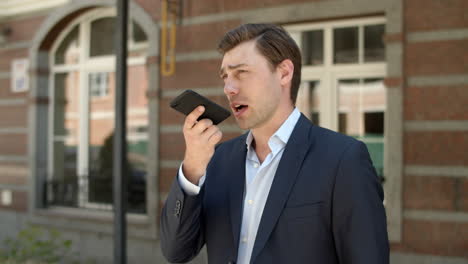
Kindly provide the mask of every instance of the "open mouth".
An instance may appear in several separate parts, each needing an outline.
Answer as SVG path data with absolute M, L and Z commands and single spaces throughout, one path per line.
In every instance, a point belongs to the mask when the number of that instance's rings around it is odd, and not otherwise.
M 233 110 L 235 116 L 239 116 L 240 115 L 248 109 L 248 105 L 238 104 L 234 104 L 231 106 Z
M 236 112 L 238 112 L 242 110 L 244 108 L 248 106 L 244 105 L 235 105 L 234 108 Z

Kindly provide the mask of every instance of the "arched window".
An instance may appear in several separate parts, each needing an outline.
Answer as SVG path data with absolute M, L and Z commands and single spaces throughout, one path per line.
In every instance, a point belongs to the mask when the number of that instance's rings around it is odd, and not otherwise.
M 115 65 L 114 46 L 115 40 L 115 11 L 111 9 L 96 9 L 80 17 L 68 26 L 59 36 L 52 47 L 50 55 L 50 112 L 48 128 L 49 138 L 48 156 L 47 205 L 100 209 L 107 210 L 111 209 L 112 199 L 113 180 L 112 170 L 115 97 Z M 146 213 L 146 193 L 148 130 L 148 101 L 146 95 L 148 81 L 145 64 L 148 44 L 147 37 L 139 26 L 133 20 L 129 25 L 129 40 L 127 115 L 127 140 L 129 165 L 127 190 L 128 198 L 128 212 Z

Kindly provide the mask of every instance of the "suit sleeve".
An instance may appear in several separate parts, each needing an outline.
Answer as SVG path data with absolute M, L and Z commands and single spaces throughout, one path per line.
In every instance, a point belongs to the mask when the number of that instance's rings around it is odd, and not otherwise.
M 389 264 L 389 245 L 387 231 L 385 210 L 383 204 L 383 200 L 384 196 L 381 184 L 376 174 L 368 153 L 367 148 L 362 142 L 356 141 L 348 146 L 341 159 L 335 181 L 335 185 L 333 193 L 332 217 L 332 222 L 333 234 L 338 258 L 340 264 Z
M 161 246 L 163 254 L 168 261 L 174 263 L 182 263 L 190 261 L 197 256 L 204 244 L 204 237 L 202 215 L 202 207 L 203 187 L 199 195 L 189 195 L 185 194 L 180 185 L 177 177 L 173 183 L 167 199 L 161 213 L 160 233 L 161 235 Z

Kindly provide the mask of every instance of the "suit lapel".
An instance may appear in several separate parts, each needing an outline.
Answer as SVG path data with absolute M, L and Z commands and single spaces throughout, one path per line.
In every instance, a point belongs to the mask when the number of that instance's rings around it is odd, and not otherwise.
M 245 185 L 245 163 L 246 155 L 247 151 L 245 141 L 247 136 L 242 136 L 239 140 L 234 147 L 231 155 L 229 155 L 229 165 L 226 169 L 227 175 L 230 183 L 229 190 L 229 200 L 231 225 L 235 248 L 234 251 L 237 252 L 240 234 L 240 230 L 242 218 L 243 202 L 244 191 Z M 237 259 L 237 253 L 236 256 Z
M 311 128 L 311 124 L 302 114 L 288 141 L 276 172 L 265 206 L 260 223 L 251 257 L 250 263 L 254 263 L 255 259 L 264 247 L 271 233 L 274 228 L 288 198 L 293 185 L 302 166 L 302 163 L 310 146 L 309 137 L 309 131 Z

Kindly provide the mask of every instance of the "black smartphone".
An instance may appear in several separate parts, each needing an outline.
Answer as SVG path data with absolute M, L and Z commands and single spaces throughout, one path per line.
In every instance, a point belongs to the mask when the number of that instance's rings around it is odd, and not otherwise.
M 230 111 L 226 109 L 205 97 L 191 90 L 186 90 L 179 95 L 170 102 L 170 106 L 176 110 L 186 115 L 190 113 L 198 106 L 203 105 L 205 108 L 205 112 L 197 119 L 199 120 L 207 118 L 212 120 L 213 124 L 217 125 L 226 119 L 231 115 Z

